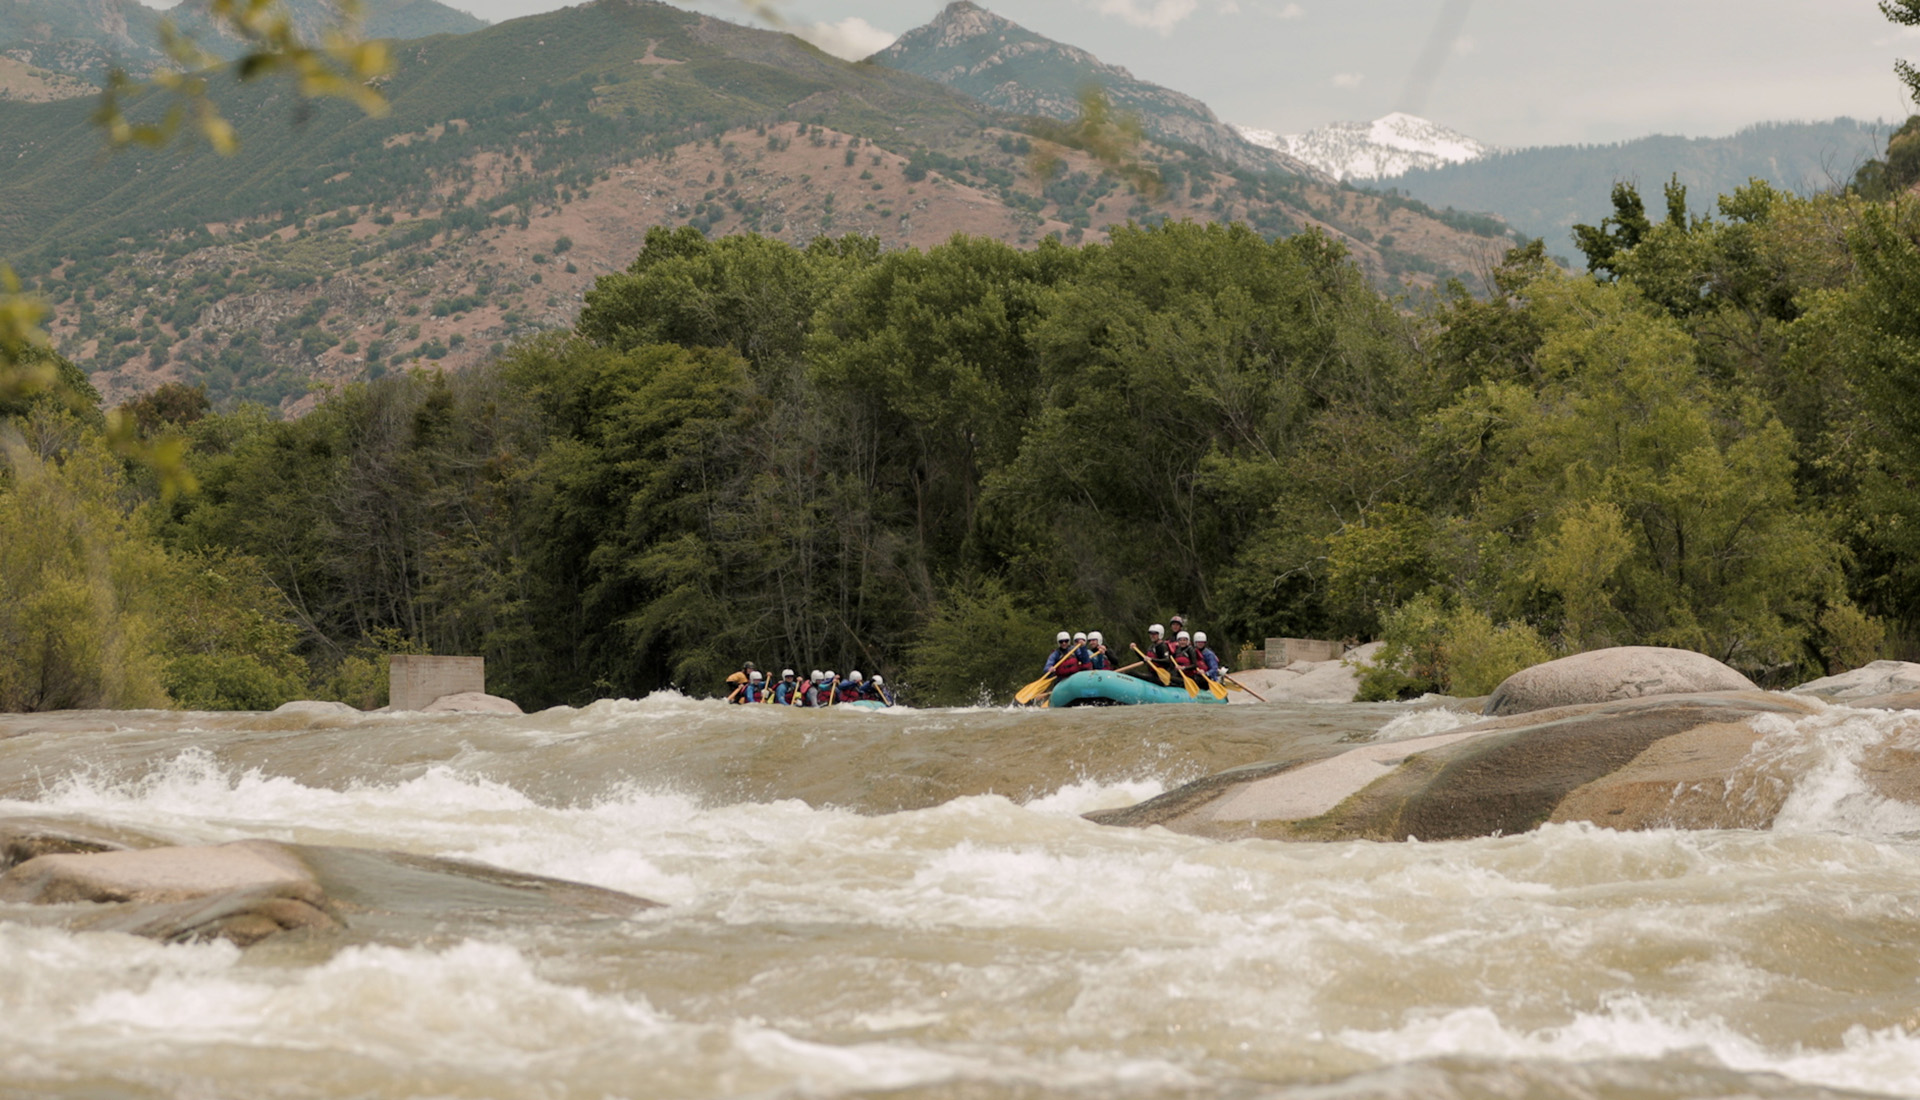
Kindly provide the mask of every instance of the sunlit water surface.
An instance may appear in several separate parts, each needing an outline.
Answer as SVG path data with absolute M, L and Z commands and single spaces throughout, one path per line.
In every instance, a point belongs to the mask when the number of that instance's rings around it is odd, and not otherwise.
M 1089 824 L 1082 812 L 1130 804 L 1210 771 L 1334 743 L 1449 729 L 1458 715 L 1393 707 L 1158 707 L 1051 713 L 973 710 L 837 714 L 750 711 L 667 695 L 517 718 L 368 716 L 315 729 L 285 717 L 140 714 L 15 717 L 0 723 L 0 815 L 79 816 L 190 844 L 259 837 L 450 856 L 632 892 L 667 904 L 632 920 L 452 935 L 422 943 L 344 941 L 182 946 L 48 928 L 0 905 L 0 1095 L 207 1097 L 1639 1097 L 1920 1095 L 1920 817 L 1870 796 L 1851 767 L 1859 746 L 1889 735 L 1920 738 L 1920 717 L 1839 708 L 1770 730 L 1770 747 L 1806 758 L 1781 825 L 1771 832 L 1624 833 L 1561 825 L 1518 836 L 1454 843 L 1227 843 Z

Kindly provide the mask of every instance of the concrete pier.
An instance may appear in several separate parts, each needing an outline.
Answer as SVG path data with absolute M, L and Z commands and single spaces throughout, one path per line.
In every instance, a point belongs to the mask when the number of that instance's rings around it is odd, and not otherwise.
M 422 711 L 437 700 L 447 696 L 485 692 L 485 673 L 484 658 L 411 655 L 390 655 L 390 705 L 396 711 Z

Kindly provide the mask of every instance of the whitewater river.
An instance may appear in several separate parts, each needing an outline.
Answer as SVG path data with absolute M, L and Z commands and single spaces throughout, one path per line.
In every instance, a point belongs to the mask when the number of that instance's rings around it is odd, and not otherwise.
M 171 946 L 111 933 L 74 934 L 0 905 L 0 1095 L 96 1097 L 1418 1097 L 1610 1098 L 1920 1096 L 1920 830 L 1920 820 L 1875 804 L 1852 774 L 1848 746 L 1886 732 L 1920 737 L 1920 715 L 1834 710 L 1807 721 L 1817 753 L 1773 832 L 1618 832 L 1560 825 L 1517 836 L 1448 843 L 1229 843 L 1089 824 L 1080 813 L 1131 804 L 1202 774 L 1311 746 L 1439 731 L 1459 717 L 1392 706 L 1155 707 L 1049 712 L 776 713 L 665 696 L 522 717 L 368 716 L 316 727 L 282 716 L 103 714 L 0 717 L 0 816 L 73 817 L 187 844 L 255 837 L 446 856 L 590 883 L 666 903 L 639 916 L 554 927 L 464 927 L 400 941 L 350 931 L 334 938 Z

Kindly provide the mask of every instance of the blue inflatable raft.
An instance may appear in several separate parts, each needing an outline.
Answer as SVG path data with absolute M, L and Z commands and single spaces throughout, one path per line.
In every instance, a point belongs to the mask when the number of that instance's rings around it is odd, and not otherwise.
M 1198 697 L 1190 696 L 1182 685 L 1164 686 L 1128 674 L 1109 671 L 1087 671 L 1071 675 L 1054 687 L 1049 697 L 1049 708 L 1091 705 L 1125 705 L 1187 703 L 1223 704 L 1225 700 L 1217 698 L 1202 685 Z

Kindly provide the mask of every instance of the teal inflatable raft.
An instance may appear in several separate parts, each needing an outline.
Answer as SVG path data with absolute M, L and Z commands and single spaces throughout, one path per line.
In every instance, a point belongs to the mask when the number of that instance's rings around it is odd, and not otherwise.
M 1049 695 L 1049 707 L 1054 708 L 1090 705 L 1124 705 L 1186 703 L 1225 703 L 1203 687 L 1197 698 L 1190 696 L 1182 685 L 1164 686 L 1128 674 L 1109 671 L 1088 671 L 1074 674 L 1057 684 Z
M 877 700 L 865 699 L 835 704 L 836 706 L 863 709 L 872 709 L 876 710 L 887 709 L 887 704 Z

